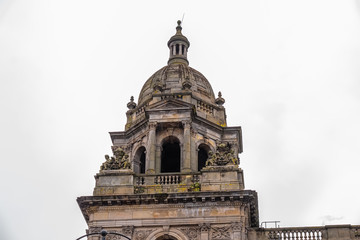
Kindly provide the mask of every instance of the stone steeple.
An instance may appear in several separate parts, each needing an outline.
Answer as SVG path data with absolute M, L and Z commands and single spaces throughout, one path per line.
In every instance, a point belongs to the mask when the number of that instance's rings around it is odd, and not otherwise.
M 145 83 L 140 92 L 137 105 L 132 96 L 128 104 L 126 131 L 110 132 L 113 156 L 106 155 L 105 160 L 95 177 L 96 183 L 92 196 L 78 198 L 78 202 L 91 231 L 98 228 L 103 228 L 114 231 L 124 232 L 133 239 L 148 240 L 175 239 L 179 240 L 236 239 L 246 239 L 247 228 L 258 226 L 258 218 L 257 195 L 255 191 L 245 190 L 243 172 L 239 165 L 239 155 L 242 151 L 242 138 L 241 127 L 227 127 L 224 101 L 220 92 L 217 99 L 209 82 L 199 71 L 188 66 L 187 53 L 190 44 L 188 40 L 181 32 L 181 22 L 178 20 L 177 32 L 169 41 L 170 57 L 167 65 L 154 73 Z

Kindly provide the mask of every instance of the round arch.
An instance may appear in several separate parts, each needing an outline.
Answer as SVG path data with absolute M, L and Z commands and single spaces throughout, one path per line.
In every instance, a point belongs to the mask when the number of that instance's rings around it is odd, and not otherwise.
M 189 240 L 188 237 L 179 230 L 175 229 L 170 229 L 169 231 L 165 231 L 162 229 L 158 229 L 149 235 L 145 240 L 160 240 L 165 239 L 184 240 Z
M 197 149 L 198 154 L 198 159 L 197 163 L 198 169 L 196 170 L 200 171 L 203 167 L 205 167 L 207 159 L 208 159 L 209 153 L 211 150 L 210 146 L 204 143 L 200 143 Z
M 139 173 L 141 174 L 145 173 L 146 165 L 146 149 L 144 146 L 140 146 L 135 152 L 133 160 L 133 164 L 134 164 L 133 168 L 135 173 Z
M 169 136 L 161 140 L 161 150 L 162 148 L 161 157 L 161 164 L 160 162 L 161 173 L 180 172 L 181 170 L 181 149 L 180 142 L 178 138 L 174 136 Z

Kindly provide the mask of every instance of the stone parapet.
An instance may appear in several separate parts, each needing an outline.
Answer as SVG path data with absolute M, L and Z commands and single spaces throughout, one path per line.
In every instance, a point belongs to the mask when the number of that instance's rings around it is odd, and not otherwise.
M 100 173 L 96 174 L 95 177 L 96 182 L 93 194 L 94 196 L 107 195 L 131 194 L 135 193 L 134 192 L 134 172 L 129 169 L 121 169 L 119 170 L 101 170 Z
M 201 172 L 201 187 L 202 191 L 217 191 L 238 190 L 243 190 L 244 188 L 243 173 L 241 169 L 233 165 L 227 166 L 212 166 L 204 168 Z
M 325 226 L 305 227 L 273 228 L 261 228 L 253 229 L 249 230 L 248 235 L 248 240 L 290 240 L 294 239 L 301 240 L 309 240 L 307 239 L 316 240 L 360 240 L 360 225 L 327 225 Z

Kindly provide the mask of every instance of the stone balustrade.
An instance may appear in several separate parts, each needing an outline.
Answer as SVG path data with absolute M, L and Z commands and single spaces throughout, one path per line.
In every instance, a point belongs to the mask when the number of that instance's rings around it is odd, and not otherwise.
M 195 183 L 200 183 L 201 176 L 200 173 L 168 173 L 164 174 L 138 174 L 134 175 L 134 193 L 143 193 L 147 194 L 160 193 L 183 192 L 196 191 L 200 191 L 201 187 L 199 186 L 202 184 L 195 185 Z
M 360 240 L 360 225 L 325 225 L 327 226 L 315 227 L 300 227 L 278 228 L 260 228 L 256 230 L 249 234 L 249 240 L 354 240 Z
M 174 174 L 159 174 L 155 175 L 143 174 L 137 174 L 135 177 L 135 184 L 136 186 L 157 185 L 174 185 L 179 184 L 196 183 L 200 182 L 200 174 L 196 173 L 192 174 L 172 173 Z M 190 181 L 187 180 L 190 179 Z
M 307 228 L 279 228 L 267 229 L 268 239 L 271 240 L 319 240 L 323 239 L 322 236 L 322 231 L 324 231 L 324 229 L 320 227 L 321 228 L 315 227 L 311 227 Z
M 213 114 L 213 107 L 210 105 L 205 103 L 205 102 L 198 100 L 197 103 L 197 110 L 203 111 L 210 114 Z
M 231 191 L 244 190 L 242 170 L 232 165 L 228 166 L 212 166 L 207 169 L 205 168 L 200 172 L 186 172 L 151 174 L 139 174 L 135 173 L 130 169 L 108 170 L 102 170 L 95 176 L 96 184 L 94 190 L 94 195 L 98 196 L 102 195 L 121 194 L 145 194 L 170 193 L 210 191 L 210 192 L 222 190 Z M 220 167 L 222 171 L 218 171 Z

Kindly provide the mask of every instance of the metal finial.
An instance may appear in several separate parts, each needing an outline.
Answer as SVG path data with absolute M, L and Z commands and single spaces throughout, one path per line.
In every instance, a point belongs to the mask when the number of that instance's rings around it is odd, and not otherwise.
M 220 90 L 218 93 L 218 97 L 221 98 L 222 96 L 222 94 Z
M 134 101 L 134 97 L 132 95 L 130 98 L 131 103 L 132 102 Z
M 181 26 L 181 21 L 179 19 L 177 22 L 178 26 Z

